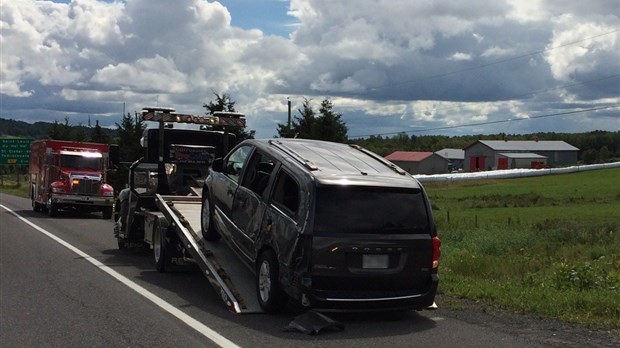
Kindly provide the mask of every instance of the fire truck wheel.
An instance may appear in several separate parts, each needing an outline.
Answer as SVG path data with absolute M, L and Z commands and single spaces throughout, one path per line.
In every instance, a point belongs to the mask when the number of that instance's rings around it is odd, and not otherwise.
M 104 207 L 102 211 L 102 216 L 104 220 L 110 220 L 112 216 L 113 212 L 113 208 L 111 207 Z
M 205 240 L 214 242 L 218 241 L 221 237 L 214 227 L 213 220 L 213 208 L 210 202 L 209 195 L 207 191 L 202 203 L 201 210 L 201 229 L 202 235 Z
M 282 311 L 285 304 L 286 297 L 280 286 L 278 272 L 279 274 L 279 267 L 276 255 L 272 250 L 266 250 L 259 256 L 257 264 L 256 281 L 256 287 L 260 306 L 268 313 L 276 313 Z
M 37 212 L 41 212 L 42 210 L 42 205 L 35 201 L 34 197 L 35 196 L 31 197 L 31 200 L 33 211 Z
M 170 267 L 171 261 L 171 252 L 169 244 L 166 240 L 165 231 L 162 231 L 161 225 L 159 221 L 155 221 L 153 228 L 153 252 L 156 268 L 160 272 L 164 272 Z
M 52 202 L 52 199 L 50 198 L 49 197 L 47 206 L 48 214 L 51 217 L 56 217 L 58 214 L 58 208 L 56 204 Z

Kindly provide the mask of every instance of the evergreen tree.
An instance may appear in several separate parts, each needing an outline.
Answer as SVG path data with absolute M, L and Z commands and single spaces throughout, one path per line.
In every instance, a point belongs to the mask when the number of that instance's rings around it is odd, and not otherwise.
M 75 141 L 84 142 L 88 140 L 87 136 L 84 130 L 84 127 L 80 124 L 76 127 L 74 127 L 72 136 L 71 137 L 73 141 Z
M 295 117 L 290 130 L 289 131 L 287 125 L 282 124 L 278 124 L 278 137 L 295 137 L 299 138 L 324 140 L 338 142 L 343 142 L 347 141 L 347 127 L 341 120 L 341 114 L 333 111 L 333 103 L 328 99 L 323 100 L 319 109 L 318 116 L 311 106 L 311 100 L 304 97 L 304 101 L 301 109 L 298 109 L 299 115 Z
M 342 114 L 333 111 L 333 104 L 329 99 L 325 99 L 321 103 L 319 110 L 319 116 L 316 118 L 315 127 L 313 127 L 314 138 L 317 139 L 338 142 L 347 142 L 347 132 L 348 130 L 345 124 L 341 120 Z
M 118 130 L 118 137 L 119 135 L 118 143 L 120 150 L 120 162 L 132 162 L 142 157 L 142 149 L 140 144 L 140 140 L 146 127 L 143 121 L 137 117 L 134 119 L 129 112 L 126 116 L 125 114 L 121 120 L 121 124 L 116 123 Z
M 214 91 L 215 101 L 210 101 L 202 105 L 207 109 L 207 115 L 212 115 L 216 112 L 236 112 L 235 108 L 234 106 L 236 102 L 231 99 L 230 95 L 224 93 L 220 95 Z M 244 127 L 215 125 L 210 129 L 218 131 L 227 131 L 236 135 L 237 141 L 241 141 L 247 139 L 254 138 L 254 131 L 247 132 Z
M 55 140 L 75 140 L 72 135 L 72 131 L 73 127 L 70 125 L 68 116 L 65 116 L 63 125 L 59 123 L 55 120 L 48 134 L 48 138 Z
M 224 93 L 220 95 L 214 91 L 213 93 L 216 99 L 214 104 L 213 100 L 208 103 L 202 105 L 208 110 L 208 114 L 213 114 L 218 111 L 223 112 L 221 111 L 228 112 L 235 112 L 234 106 L 236 102 L 232 100 L 228 94 Z
M 110 144 L 110 137 L 103 130 L 99 124 L 98 120 L 96 120 L 96 124 L 91 133 L 90 137 L 90 141 L 96 143 Z
M 51 139 L 56 140 L 60 140 L 62 136 L 62 133 L 60 124 L 55 120 L 54 121 L 52 125 L 48 134 L 48 138 Z
M 60 128 L 61 134 L 60 133 L 61 138 L 58 140 L 73 140 L 72 133 L 72 127 L 69 122 L 69 117 L 65 116 L 64 120 L 64 124 L 62 124 Z

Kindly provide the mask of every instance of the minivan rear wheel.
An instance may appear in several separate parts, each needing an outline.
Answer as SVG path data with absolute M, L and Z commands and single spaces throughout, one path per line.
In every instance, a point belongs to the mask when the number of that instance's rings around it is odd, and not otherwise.
M 286 297 L 280 286 L 279 279 L 279 267 L 276 255 L 272 250 L 266 250 L 259 256 L 257 264 L 256 280 L 257 294 L 260 306 L 268 313 L 276 313 L 282 311 L 284 306 Z
M 206 192 L 204 196 L 201 208 L 201 230 L 203 238 L 208 241 L 217 242 L 220 238 L 219 233 L 215 230 L 213 222 L 213 209 L 212 205 L 210 201 L 208 192 Z

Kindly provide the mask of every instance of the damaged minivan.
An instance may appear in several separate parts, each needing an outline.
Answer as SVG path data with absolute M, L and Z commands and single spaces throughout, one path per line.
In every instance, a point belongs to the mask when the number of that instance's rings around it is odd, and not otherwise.
M 215 160 L 205 181 L 202 194 L 201 226 L 203 237 L 209 241 L 223 240 L 255 271 L 257 296 L 260 305 L 267 312 L 278 312 L 290 300 L 305 307 L 321 311 L 383 311 L 427 308 L 433 304 L 438 284 L 438 264 L 440 245 L 429 201 L 421 184 L 405 171 L 381 157 L 358 146 L 314 140 L 294 139 L 252 140 L 241 142 L 224 158 Z

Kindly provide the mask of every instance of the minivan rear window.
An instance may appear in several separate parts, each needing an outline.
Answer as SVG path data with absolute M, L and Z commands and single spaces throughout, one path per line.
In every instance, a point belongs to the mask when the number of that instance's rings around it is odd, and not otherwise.
M 402 189 L 341 186 L 327 187 L 317 187 L 314 223 L 314 233 L 399 234 L 410 234 L 429 233 L 429 220 L 426 209 L 424 196 L 420 190 L 412 189 Z

